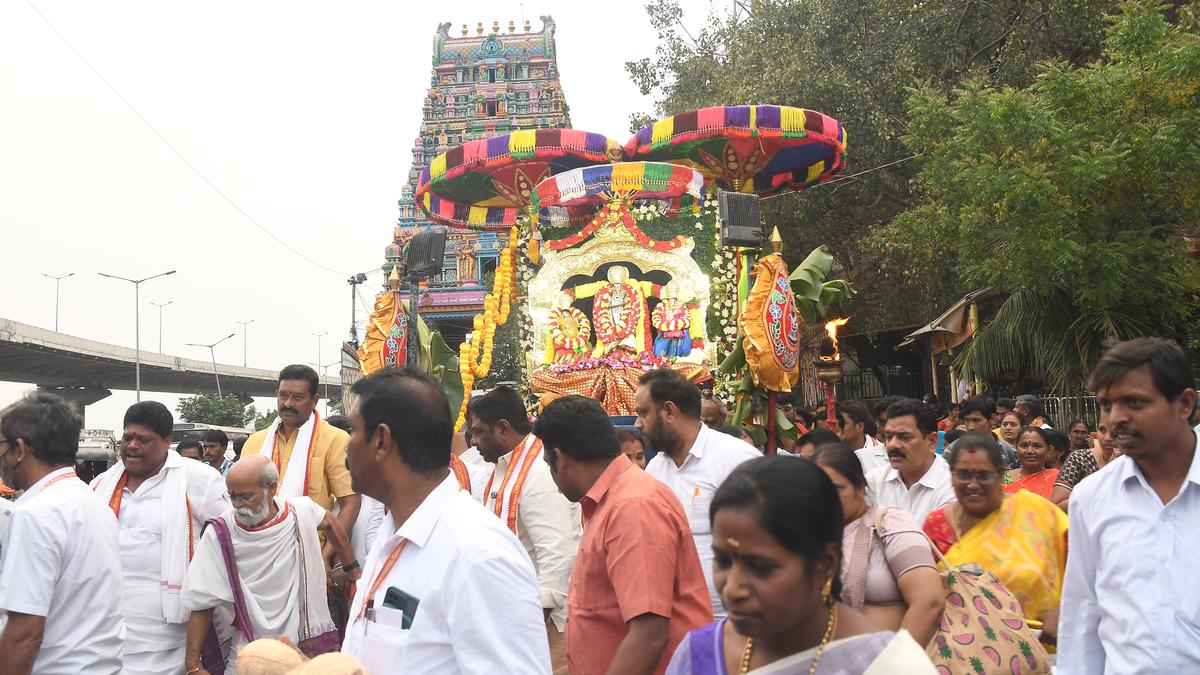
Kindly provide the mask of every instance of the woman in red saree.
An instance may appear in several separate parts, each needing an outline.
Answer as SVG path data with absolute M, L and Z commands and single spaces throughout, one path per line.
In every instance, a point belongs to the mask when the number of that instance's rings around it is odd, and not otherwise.
M 1009 471 L 1004 489 L 1006 493 L 1015 493 L 1019 490 L 1024 489 L 1045 499 L 1049 499 L 1059 472 L 1058 468 L 1046 469 L 1046 458 L 1051 445 L 1049 430 L 1034 426 L 1027 426 L 1019 433 L 1017 447 L 1021 467 Z

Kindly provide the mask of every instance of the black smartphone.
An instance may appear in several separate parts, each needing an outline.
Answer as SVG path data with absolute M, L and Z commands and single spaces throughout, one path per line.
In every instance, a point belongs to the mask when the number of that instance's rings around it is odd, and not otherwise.
M 417 598 L 396 587 L 389 587 L 386 592 L 382 607 L 398 610 L 402 613 L 402 629 L 410 629 L 419 603 Z

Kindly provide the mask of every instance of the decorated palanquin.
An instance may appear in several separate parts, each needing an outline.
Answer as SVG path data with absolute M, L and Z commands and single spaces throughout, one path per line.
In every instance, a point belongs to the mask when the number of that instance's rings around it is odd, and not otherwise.
M 711 262 L 714 233 L 711 213 L 704 211 L 703 175 L 687 167 L 661 163 L 636 162 L 589 167 L 561 173 L 539 183 L 533 197 L 539 213 L 551 207 L 566 207 L 576 214 L 580 208 L 600 206 L 595 215 L 581 226 L 554 227 L 552 222 L 543 231 L 562 235 L 546 237 L 542 265 L 529 283 L 528 300 L 536 344 L 549 345 L 541 354 L 530 354 L 532 391 L 552 397 L 580 393 L 598 400 L 611 415 L 633 415 L 636 384 L 646 369 L 672 367 L 694 381 L 707 381 L 712 358 L 706 347 L 706 314 L 710 292 L 709 277 L 697 262 L 697 238 L 682 233 L 690 229 L 705 243 L 705 262 Z M 566 349 L 560 327 L 566 315 L 590 323 L 592 340 L 576 338 Z M 674 236 L 657 238 L 642 230 L 639 220 Z
M 472 141 L 436 156 L 422 173 L 414 197 L 429 220 L 453 229 L 508 233 L 480 313 L 457 352 L 463 393 L 457 425 L 463 425 L 467 400 L 477 378 L 491 378 L 496 331 L 515 317 L 524 364 L 518 384 L 546 402 L 564 394 L 581 394 L 596 399 L 612 415 L 633 415 L 637 382 L 648 369 L 673 368 L 696 383 L 710 380 L 717 363 L 741 360 L 752 385 L 774 392 L 788 391 L 795 384 L 801 323 L 786 266 L 777 251 L 760 259 L 755 249 L 722 247 L 717 232 L 717 189 L 772 195 L 828 181 L 845 166 L 845 133 L 837 121 L 815 111 L 779 106 L 722 106 L 678 114 L 641 129 L 624 147 L 601 135 L 571 129 L 518 132 Z M 395 293 L 379 297 L 362 354 L 364 370 L 402 363 L 405 322 Z M 464 247 L 453 253 L 469 259 L 471 251 Z

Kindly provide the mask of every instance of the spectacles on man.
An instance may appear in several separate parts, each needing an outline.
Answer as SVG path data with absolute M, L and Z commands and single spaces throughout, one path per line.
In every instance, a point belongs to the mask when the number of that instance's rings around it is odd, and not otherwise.
M 971 471 L 962 469 L 952 471 L 952 476 L 957 481 L 964 484 L 969 484 L 973 479 L 981 485 L 988 485 L 993 483 L 999 478 L 1000 474 L 992 471 Z

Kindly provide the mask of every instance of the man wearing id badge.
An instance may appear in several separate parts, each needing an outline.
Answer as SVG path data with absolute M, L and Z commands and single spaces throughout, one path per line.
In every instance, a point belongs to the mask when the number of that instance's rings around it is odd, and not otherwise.
M 351 609 L 342 652 L 359 660 L 371 675 L 398 673 L 408 675 L 495 672 L 543 675 L 550 672 L 547 636 L 532 562 L 521 543 L 505 524 L 462 491 L 450 468 L 452 421 L 448 400 L 439 386 L 419 370 L 385 370 L 355 383 L 352 390 L 358 400 L 350 415 L 352 430 L 347 452 L 354 491 L 381 501 L 387 510 L 365 562 Z

